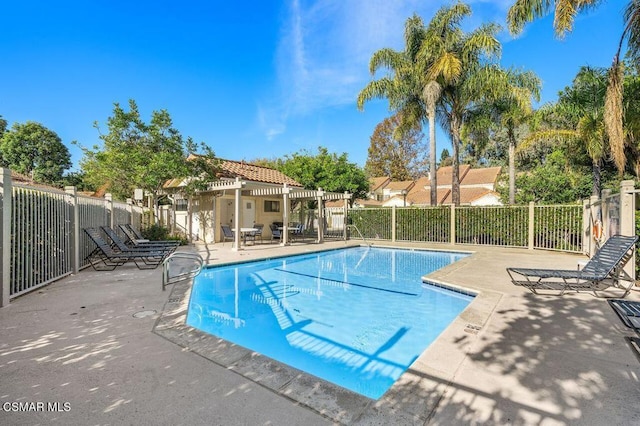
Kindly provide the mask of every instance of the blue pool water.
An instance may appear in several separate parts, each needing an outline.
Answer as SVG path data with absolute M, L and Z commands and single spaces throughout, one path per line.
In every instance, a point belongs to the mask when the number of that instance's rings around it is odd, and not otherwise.
M 205 269 L 194 281 L 186 324 L 242 346 L 373 399 L 379 398 L 428 346 L 469 303 L 474 297 L 421 283 L 422 276 L 456 261 L 467 255 L 457 253 L 358 247 Z

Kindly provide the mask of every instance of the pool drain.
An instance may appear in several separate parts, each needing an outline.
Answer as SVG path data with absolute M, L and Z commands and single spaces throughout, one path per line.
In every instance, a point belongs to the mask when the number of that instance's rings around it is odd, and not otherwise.
M 133 314 L 133 317 L 136 318 L 144 318 L 156 314 L 156 310 L 143 310 L 145 311 L 140 311 Z
M 478 334 L 482 327 L 480 325 L 468 324 L 465 327 L 464 331 L 471 334 Z

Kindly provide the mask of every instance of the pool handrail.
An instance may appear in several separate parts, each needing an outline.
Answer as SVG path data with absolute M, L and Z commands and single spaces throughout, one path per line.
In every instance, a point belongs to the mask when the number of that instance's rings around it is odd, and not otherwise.
M 162 289 L 164 292 L 167 286 L 184 280 L 193 278 L 199 274 L 204 265 L 204 260 L 198 253 L 182 252 L 174 252 L 163 261 Z M 177 276 L 170 276 L 170 267 L 171 261 L 176 259 L 187 259 L 195 261 L 197 265 L 197 268 L 175 275 Z
M 355 224 L 346 224 L 347 228 L 351 228 L 350 227 L 354 228 L 362 239 L 365 244 L 369 247 L 371 247 L 372 244 L 367 241 L 358 228 Z

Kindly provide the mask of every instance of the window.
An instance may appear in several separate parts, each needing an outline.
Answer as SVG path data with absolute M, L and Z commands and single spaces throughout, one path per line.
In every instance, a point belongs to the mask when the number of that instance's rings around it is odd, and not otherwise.
M 265 200 L 264 203 L 264 212 L 280 212 L 280 201 L 273 201 Z
M 176 199 L 178 200 L 174 200 L 175 211 L 187 211 L 188 204 L 188 200 L 186 199 Z

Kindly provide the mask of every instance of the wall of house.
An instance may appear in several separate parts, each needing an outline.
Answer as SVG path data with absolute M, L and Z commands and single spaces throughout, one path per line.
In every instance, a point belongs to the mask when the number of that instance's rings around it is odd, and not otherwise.
M 474 200 L 469 204 L 472 206 L 494 206 L 492 205 L 498 206 L 503 205 L 498 195 L 494 194 L 487 194 L 475 200 Z
M 227 195 L 216 197 L 209 195 L 204 195 L 196 198 L 193 207 L 193 217 L 192 234 L 194 238 L 209 243 L 222 241 L 221 232 L 219 226 L 224 223 L 235 227 L 235 195 Z M 252 201 L 255 210 L 255 223 L 261 223 L 265 225 L 263 229 L 263 239 L 271 239 L 269 225 L 274 222 L 281 222 L 283 213 L 283 199 L 279 197 L 264 198 L 260 197 L 242 197 L 242 202 Z M 176 216 L 176 225 L 180 231 L 185 232 L 188 228 L 188 211 L 177 211 Z M 279 212 L 265 212 L 265 201 L 279 203 Z

